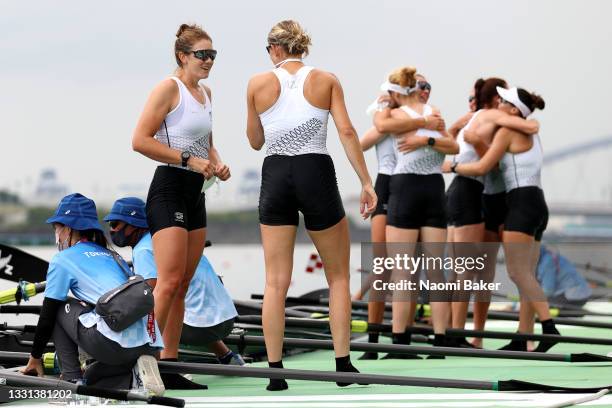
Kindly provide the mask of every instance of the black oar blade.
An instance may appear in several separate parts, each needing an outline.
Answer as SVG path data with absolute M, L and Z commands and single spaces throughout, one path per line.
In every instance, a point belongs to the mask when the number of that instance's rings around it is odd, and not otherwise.
M 517 380 L 509 380 L 507 381 L 499 381 L 497 389 L 499 391 L 536 391 L 560 393 L 596 393 L 604 389 L 608 389 L 612 388 L 612 385 L 608 385 L 599 387 L 589 387 L 585 388 L 577 387 L 568 387 L 549 385 Z
M 41 259 L 11 246 L 0 244 L 0 279 L 3 279 L 16 282 L 23 280 L 30 282 L 40 282 L 45 280 L 48 267 L 48 263 Z
M 573 362 L 612 362 L 612 357 L 590 353 L 578 353 L 576 354 L 570 354 L 570 361 Z

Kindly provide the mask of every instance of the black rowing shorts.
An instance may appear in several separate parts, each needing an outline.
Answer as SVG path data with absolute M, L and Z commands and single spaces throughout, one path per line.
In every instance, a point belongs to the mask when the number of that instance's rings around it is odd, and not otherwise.
M 482 183 L 474 179 L 462 176 L 455 176 L 446 194 L 447 202 L 448 225 L 456 227 L 479 224 L 483 221 L 482 198 L 482 193 L 484 186 Z
M 378 199 L 376 208 L 371 217 L 378 215 L 387 215 L 388 209 L 388 202 L 390 191 L 389 187 L 390 183 L 391 176 L 389 175 L 379 173 L 376 178 L 374 189 Z
M 505 191 L 500 193 L 492 194 L 482 194 L 482 204 L 485 223 L 485 229 L 499 234 L 499 229 L 502 224 L 504 224 L 507 213 L 506 195 Z
M 387 224 L 398 228 L 413 229 L 424 227 L 446 228 L 447 224 L 445 191 L 444 180 L 441 174 L 420 175 L 412 174 L 398 174 L 391 176 L 390 187 L 390 193 L 388 205 Z
M 298 225 L 299 221 L 298 211 L 303 214 L 306 228 L 312 231 L 320 231 L 336 225 L 345 215 L 337 184 L 334 166 L 331 157 L 325 154 L 305 154 L 296 156 L 276 155 L 266 156 L 262 169 L 262 180 L 259 203 L 259 218 L 261 224 L 273 226 L 290 225 Z
M 179 168 L 168 166 L 158 166 L 150 186 L 147 198 L 146 207 L 147 220 L 151 234 L 169 227 L 180 227 L 189 231 L 206 228 L 206 217 L 205 198 L 202 189 L 204 178 L 202 174 Z
M 518 231 L 534 237 L 536 241 L 540 241 L 548 223 L 548 208 L 541 188 L 534 186 L 520 187 L 507 192 L 506 196 L 508 211 L 504 224 L 504 231 Z

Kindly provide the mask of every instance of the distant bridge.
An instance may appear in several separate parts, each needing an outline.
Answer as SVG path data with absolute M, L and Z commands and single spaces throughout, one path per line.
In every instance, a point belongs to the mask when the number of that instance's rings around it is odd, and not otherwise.
M 544 164 L 550 165 L 550 164 L 593 151 L 602 148 L 606 148 L 612 145 L 612 134 L 598 139 L 563 148 L 548 154 L 544 154 Z

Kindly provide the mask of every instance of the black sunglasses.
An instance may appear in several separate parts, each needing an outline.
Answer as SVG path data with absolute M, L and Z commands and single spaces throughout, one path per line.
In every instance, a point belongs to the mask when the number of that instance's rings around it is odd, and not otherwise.
M 270 53 L 270 51 L 272 47 L 272 45 L 269 45 L 265 47 L 266 50 L 269 55 Z
M 195 57 L 205 62 L 205 61 L 209 59 L 212 61 L 214 61 L 217 55 L 217 50 L 211 49 L 203 49 L 201 50 L 191 51 Z
M 426 81 L 418 81 L 417 83 L 417 87 L 421 90 L 426 90 L 431 91 L 432 88 L 430 83 Z
M 500 97 L 500 102 L 498 103 L 503 104 L 508 104 L 514 107 L 515 105 L 513 103 L 506 100 Z
M 475 96 L 470 95 L 468 99 L 469 104 L 470 103 L 474 101 L 475 101 Z

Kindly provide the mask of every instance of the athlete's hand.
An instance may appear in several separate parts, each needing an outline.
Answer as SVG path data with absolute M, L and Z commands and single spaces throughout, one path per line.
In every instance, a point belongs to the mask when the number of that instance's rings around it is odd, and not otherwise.
M 33 375 L 35 372 L 37 376 L 42 377 L 44 376 L 44 372 L 42 363 L 42 359 L 37 359 L 31 356 L 30 357 L 27 364 L 24 368 L 23 368 L 19 370 L 22 374 L 31 375 Z
M 408 153 L 416 150 L 427 145 L 428 138 L 423 136 L 416 136 L 414 132 L 412 132 L 398 139 L 398 150 L 403 153 Z
M 441 131 L 445 129 L 446 125 L 444 119 L 438 114 L 440 113 L 434 113 L 434 114 L 424 117 L 426 118 L 425 129 Z
M 210 161 L 199 157 L 191 156 L 188 161 L 188 167 L 204 175 L 207 180 L 212 177 L 214 173 L 214 167 Z
M 441 167 L 441 171 L 444 173 L 450 173 L 451 171 L 452 162 L 450 161 L 444 161 Z
M 373 187 L 372 184 L 366 184 L 362 186 L 360 198 L 360 212 L 362 215 L 363 219 L 367 219 L 376 209 L 378 199 Z
M 231 175 L 230 170 L 228 166 L 222 163 L 218 163 L 215 168 L 214 173 L 214 175 L 218 177 L 221 181 L 225 181 L 231 177 Z

